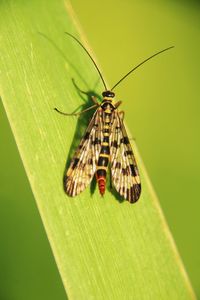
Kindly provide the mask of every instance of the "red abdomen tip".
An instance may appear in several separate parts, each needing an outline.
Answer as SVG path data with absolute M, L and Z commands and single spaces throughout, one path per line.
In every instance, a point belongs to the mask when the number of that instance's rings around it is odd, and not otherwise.
M 99 190 L 101 195 L 103 196 L 105 192 L 106 180 L 104 177 L 99 177 L 101 178 L 97 178 Z

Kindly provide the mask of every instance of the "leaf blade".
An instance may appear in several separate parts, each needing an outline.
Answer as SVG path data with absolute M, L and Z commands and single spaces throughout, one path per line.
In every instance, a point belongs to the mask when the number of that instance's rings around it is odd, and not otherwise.
M 195 299 L 194 295 L 175 247 L 142 162 L 136 149 L 136 155 L 141 172 L 143 187 L 142 196 L 138 204 L 131 206 L 128 202 L 119 203 L 108 190 L 104 199 L 99 196 L 97 192 L 91 195 L 89 188 L 79 197 L 73 199 L 69 198 L 63 193 L 62 178 L 68 152 L 74 132 L 79 132 L 83 125 L 79 122 L 75 130 L 75 118 L 64 118 L 56 114 L 53 108 L 58 105 L 60 109 L 71 111 L 83 102 L 78 96 L 71 79 L 76 76 L 81 88 L 95 86 L 97 76 L 93 66 L 88 64 L 88 59 L 75 44 L 64 36 L 64 31 L 76 32 L 70 13 L 66 12 L 63 2 L 52 1 L 48 6 L 48 13 L 45 5 L 39 1 L 32 1 L 24 7 L 21 1 L 10 2 L 11 6 L 4 3 L 4 17 L 1 21 L 3 30 L 2 37 L 4 44 L 3 54 L 0 61 L 2 70 L 0 87 L 3 102 L 42 218 L 60 273 L 69 297 L 73 299 L 103 298 L 114 299 L 126 299 L 134 295 L 135 299 L 146 299 L 148 294 L 151 299 L 158 297 L 164 299 Z M 46 33 L 48 40 L 37 33 L 42 31 Z M 54 19 L 55 13 L 58 17 Z

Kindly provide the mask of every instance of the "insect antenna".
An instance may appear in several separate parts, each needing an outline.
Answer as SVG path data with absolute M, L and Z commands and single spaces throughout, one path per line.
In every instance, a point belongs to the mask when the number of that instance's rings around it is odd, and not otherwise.
M 107 87 L 104 80 L 102 75 L 96 63 L 88 51 L 83 45 L 76 37 L 71 34 L 67 32 L 65 32 L 65 33 L 74 39 L 85 51 L 92 61 L 97 70 L 99 74 L 103 84 L 105 88 L 106 91 L 107 89 Z
M 146 62 L 156 56 L 172 48 L 174 48 L 174 46 L 170 46 L 172 47 L 169 47 L 158 52 L 149 57 L 140 63 L 132 69 L 124 76 L 112 87 L 111 91 L 128 76 L 139 67 Z

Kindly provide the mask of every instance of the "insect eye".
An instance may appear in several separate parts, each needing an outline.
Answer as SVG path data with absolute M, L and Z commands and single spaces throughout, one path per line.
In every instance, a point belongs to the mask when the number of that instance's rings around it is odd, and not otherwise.
M 107 97 L 112 98 L 116 95 L 111 91 L 104 91 L 102 94 L 103 97 Z

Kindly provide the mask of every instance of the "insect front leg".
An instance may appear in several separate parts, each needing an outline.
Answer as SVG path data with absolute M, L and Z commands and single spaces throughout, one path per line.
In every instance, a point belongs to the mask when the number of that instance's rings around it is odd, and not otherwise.
M 119 101 L 115 103 L 115 108 L 117 108 L 121 105 L 122 101 Z
M 94 105 L 93 105 L 86 109 L 82 111 L 75 113 L 66 113 L 61 111 L 56 108 L 54 108 L 54 110 L 63 115 L 68 116 L 74 116 L 81 115 L 81 114 L 86 112 L 97 107 L 98 106 L 100 106 L 96 104 Z
M 98 106 L 99 106 L 99 104 L 97 100 L 97 97 L 93 96 L 91 96 L 92 101 Z

